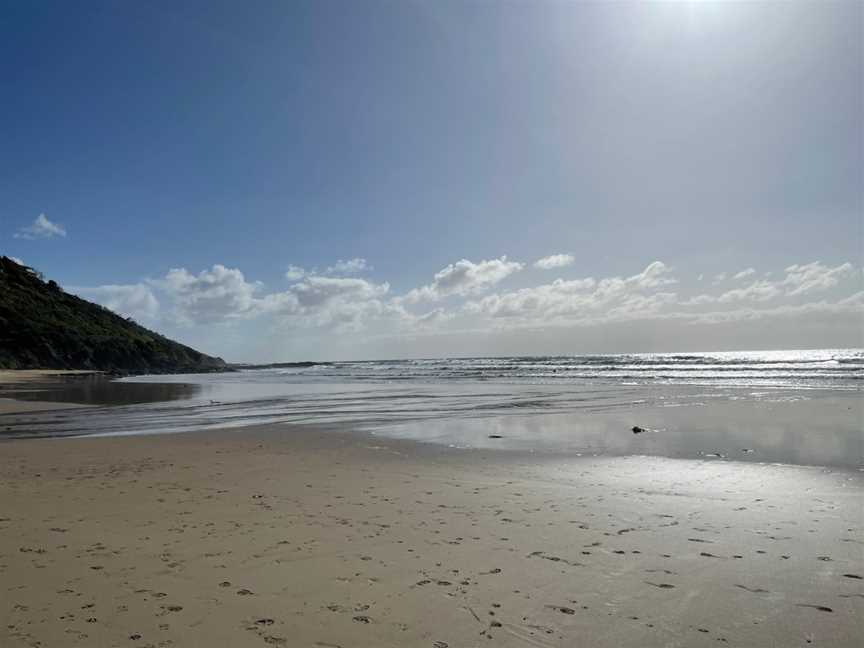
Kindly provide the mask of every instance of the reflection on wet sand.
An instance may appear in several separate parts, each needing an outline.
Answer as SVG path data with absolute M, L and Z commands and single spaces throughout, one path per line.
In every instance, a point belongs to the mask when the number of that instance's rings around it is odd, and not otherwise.
M 139 383 L 114 381 L 100 376 L 88 376 L 87 378 L 55 383 L 25 390 L 20 389 L 8 394 L 18 400 L 37 401 L 48 401 L 58 403 L 71 403 L 89 405 L 127 405 L 173 401 L 193 398 L 201 393 L 204 389 L 202 385 L 179 383 Z
M 647 455 L 714 460 L 800 464 L 858 468 L 864 466 L 864 404 L 858 393 L 852 391 L 711 389 L 695 386 L 612 386 L 468 384 L 289 384 L 234 382 L 236 376 L 220 376 L 218 381 L 184 382 L 195 377 L 171 377 L 170 382 L 116 381 L 93 379 L 43 387 L 38 391 L 16 392 L 15 397 L 64 403 L 87 403 L 98 407 L 0 415 L 0 429 L 5 438 L 31 436 L 116 435 L 191 431 L 274 423 L 339 423 L 379 435 L 461 447 L 488 448 L 546 453 L 605 455 Z M 646 431 L 634 435 L 634 425 Z
M 381 435 L 441 443 L 457 447 L 492 448 L 524 451 L 606 455 L 647 455 L 683 458 L 851 467 L 864 467 L 864 433 L 862 429 L 862 401 L 855 395 L 816 395 L 805 400 L 783 401 L 726 401 L 670 407 L 648 405 L 604 411 L 566 414 L 541 414 L 429 420 L 378 429 Z M 646 430 L 634 435 L 632 428 L 637 425 Z

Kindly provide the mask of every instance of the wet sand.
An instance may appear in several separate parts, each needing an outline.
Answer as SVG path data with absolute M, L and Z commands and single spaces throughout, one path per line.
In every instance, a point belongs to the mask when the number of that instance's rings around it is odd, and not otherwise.
M 49 411 L 80 407 L 80 404 L 59 402 L 44 399 L 38 396 L 41 392 L 78 381 L 101 377 L 103 373 L 86 370 L 0 370 L 0 414 L 14 414 Z M 22 400 L 22 398 L 29 398 L 35 395 L 39 400 Z
M 99 371 L 77 370 L 0 370 L 0 415 L 7 413 L 35 412 L 67 408 L 72 409 L 84 406 L 117 406 L 168 402 L 189 399 L 199 394 L 201 390 L 197 385 L 178 383 L 127 383 L 117 381 L 115 377 Z
M 361 646 L 767 646 L 859 646 L 864 629 L 864 511 L 861 506 L 864 476 L 856 471 L 643 457 L 580 458 L 483 450 L 462 450 L 338 431 L 276 425 L 242 430 L 158 436 L 7 441 L 0 448 L 0 645 L 5 646 Z
M 46 401 L 24 401 L 19 399 L 5 398 L 0 398 L 0 414 L 21 414 L 61 410 L 85 407 L 84 405 Z M 0 421 L 0 435 L 5 427 Z
M 33 369 L 29 370 L 0 370 L 0 384 L 11 385 L 25 383 L 29 384 L 34 383 L 51 383 L 66 379 L 77 377 L 84 377 L 102 375 L 102 372 L 87 370 L 63 370 L 41 369 Z

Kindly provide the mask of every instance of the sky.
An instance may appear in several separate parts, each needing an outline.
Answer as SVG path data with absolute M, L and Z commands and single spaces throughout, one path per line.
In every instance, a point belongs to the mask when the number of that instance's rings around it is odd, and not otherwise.
M 856 0 L 808 2 L 637 2 L 392 0 L 63 2 L 0 0 L 0 252 L 36 268 L 71 291 L 206 352 L 234 361 L 270 361 L 864 346 L 864 5 Z

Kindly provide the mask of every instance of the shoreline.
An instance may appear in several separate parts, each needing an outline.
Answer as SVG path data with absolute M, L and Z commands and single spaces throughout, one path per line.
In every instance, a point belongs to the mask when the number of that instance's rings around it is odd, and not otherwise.
M 552 646 L 739 645 L 807 645 L 857 646 L 864 624 L 864 587 L 861 580 L 864 474 L 814 468 L 640 457 L 563 458 L 485 449 L 464 450 L 356 433 L 351 426 L 269 426 L 193 434 L 9 441 L 0 459 L 3 511 L 0 518 L 0 574 L 7 603 L 0 608 L 0 644 L 169 646 L 173 645 L 464 646 Z
M 82 381 L 67 389 L 30 392 L 16 401 L 1 398 L 18 394 L 0 391 L 0 440 L 53 437 L 158 435 L 200 432 L 206 435 L 223 427 L 243 431 L 262 424 L 337 425 L 371 433 L 375 438 L 413 440 L 446 446 L 572 456 L 651 456 L 729 462 L 826 466 L 854 471 L 864 469 L 864 438 L 860 432 L 864 403 L 856 394 L 844 392 L 773 393 L 756 399 L 732 393 L 712 401 L 703 397 L 699 388 L 666 393 L 652 388 L 605 389 L 614 407 L 598 406 L 604 399 L 595 399 L 586 407 L 568 405 L 581 402 L 579 391 L 549 391 L 548 407 L 501 409 L 508 402 L 520 403 L 522 393 L 479 395 L 479 403 L 452 396 L 436 387 L 413 387 L 411 406 L 401 411 L 382 413 L 380 404 L 389 398 L 398 403 L 405 390 L 378 386 L 368 397 L 353 386 L 336 385 L 291 393 L 292 386 L 259 395 L 258 391 L 215 393 L 184 382 L 152 383 L 96 381 Z M 485 404 L 495 400 L 494 409 L 485 409 Z M 557 403 L 563 403 L 566 408 L 554 411 Z M 634 435 L 633 426 L 645 431 Z
M 747 460 L 742 458 L 709 456 L 687 457 L 658 454 L 558 451 L 543 448 L 537 449 L 485 446 L 481 447 L 445 445 L 433 440 L 413 439 L 387 435 L 376 428 L 356 426 L 349 422 L 329 423 L 293 423 L 289 422 L 229 427 L 217 427 L 183 430 L 157 430 L 111 433 L 84 433 L 80 434 L 12 436 L 3 435 L 0 423 L 0 447 L 20 442 L 87 441 L 158 438 L 163 437 L 188 437 L 190 441 L 206 443 L 209 436 L 235 435 L 240 437 L 248 433 L 253 439 L 264 430 L 284 428 L 288 434 L 293 431 L 301 435 L 309 433 L 345 437 L 348 443 L 365 444 L 375 447 L 399 446 L 401 454 L 444 454 L 449 457 L 460 456 L 471 456 L 477 453 L 492 455 L 496 461 L 502 464 L 527 461 L 540 463 L 567 462 L 637 461 L 658 462 L 666 461 L 683 465 L 725 466 L 731 468 L 761 467 L 771 469 L 810 470 L 825 474 L 846 475 L 852 478 L 861 477 L 864 486 L 864 467 L 857 465 L 828 465 L 813 463 Z M 95 407 L 90 405 L 79 405 L 32 400 L 37 409 L 8 412 L 12 415 L 24 415 Z M 13 401 L 28 406 L 31 402 Z M 0 414 L 4 402 L 0 398 Z

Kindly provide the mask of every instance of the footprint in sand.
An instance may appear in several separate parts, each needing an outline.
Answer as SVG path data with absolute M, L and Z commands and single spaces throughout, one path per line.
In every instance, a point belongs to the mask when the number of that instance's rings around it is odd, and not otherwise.
M 569 615 L 575 615 L 575 610 L 569 607 L 561 606 L 549 605 L 548 608 L 553 609 L 561 613 Z
M 801 607 L 812 608 L 824 612 L 833 612 L 832 608 L 826 606 L 810 604 L 796 604 L 797 607 Z
M 854 579 L 862 580 L 862 576 L 857 574 L 845 573 L 847 574 L 843 574 L 843 577 Z
M 664 589 L 668 589 L 675 588 L 675 585 L 667 583 L 657 583 L 646 581 L 644 581 L 645 583 L 658 588 Z
M 752 588 L 744 585 L 738 584 L 734 586 L 752 593 L 770 593 L 769 591 L 761 588 Z

